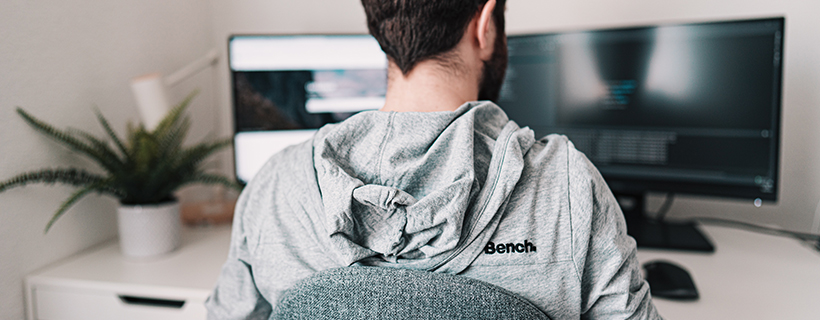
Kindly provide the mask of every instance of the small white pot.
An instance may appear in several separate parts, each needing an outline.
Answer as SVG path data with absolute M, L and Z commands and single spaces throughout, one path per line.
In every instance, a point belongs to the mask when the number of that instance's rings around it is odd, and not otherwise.
M 180 245 L 180 210 L 179 203 L 175 201 L 156 205 L 139 205 L 131 206 L 121 205 L 118 209 L 120 247 L 125 256 L 141 258 L 159 255 L 175 250 Z

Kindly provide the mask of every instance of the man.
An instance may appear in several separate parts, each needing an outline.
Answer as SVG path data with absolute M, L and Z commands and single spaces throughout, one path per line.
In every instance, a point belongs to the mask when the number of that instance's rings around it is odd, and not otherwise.
M 625 225 L 620 209 L 598 171 L 562 136 L 549 136 L 537 141 L 530 129 L 517 127 L 492 101 L 498 96 L 506 65 L 506 38 L 504 32 L 504 0 L 362 0 L 370 31 L 389 57 L 387 101 L 380 111 L 363 112 L 339 124 L 325 126 L 311 140 L 275 155 L 245 189 L 237 205 L 230 253 L 215 290 L 207 303 L 212 319 L 266 318 L 284 291 L 298 281 L 320 270 L 355 265 L 394 267 L 458 274 L 503 287 L 531 301 L 552 318 L 659 319 L 639 270 L 634 241 L 625 234 Z

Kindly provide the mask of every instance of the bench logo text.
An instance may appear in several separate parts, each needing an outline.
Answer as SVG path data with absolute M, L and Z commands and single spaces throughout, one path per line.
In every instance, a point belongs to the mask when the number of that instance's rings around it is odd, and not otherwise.
M 488 242 L 484 250 L 484 254 L 492 254 L 519 253 L 523 253 L 536 252 L 536 246 L 531 242 L 525 239 L 524 243 L 516 243 L 496 244 L 492 242 Z

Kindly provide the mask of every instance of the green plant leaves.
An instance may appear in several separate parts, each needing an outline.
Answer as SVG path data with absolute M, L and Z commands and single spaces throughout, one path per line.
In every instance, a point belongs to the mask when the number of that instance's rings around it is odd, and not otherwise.
M 28 114 L 22 109 L 18 107 L 17 112 L 31 126 L 41 132 L 72 149 L 85 155 L 96 162 L 107 170 L 116 171 L 120 164 L 106 155 L 112 151 L 106 146 L 102 146 L 98 145 L 90 146 L 71 134 L 57 129 L 46 123 Z
M 92 185 L 93 186 L 88 186 L 81 189 L 72 194 L 68 199 L 64 201 L 52 217 L 47 224 L 43 233 L 47 233 L 56 220 L 60 217 L 75 203 L 83 197 L 92 192 L 96 190 L 96 186 Z
M 125 155 L 127 154 L 127 150 L 121 140 L 111 127 L 107 120 L 104 117 L 99 109 L 95 107 L 94 111 L 101 125 L 109 136 L 114 142 L 119 149 L 122 154 Z
M 92 174 L 84 170 L 72 169 L 44 169 L 21 174 L 0 183 L 0 192 L 32 183 L 61 183 L 81 188 L 63 202 L 46 226 L 46 232 L 72 205 L 91 192 L 107 194 L 118 198 L 122 204 L 154 204 L 174 199 L 173 191 L 190 184 L 215 184 L 237 189 L 242 189 L 236 181 L 220 176 L 201 172 L 201 165 L 205 159 L 231 143 L 230 139 L 208 142 L 201 142 L 190 147 L 183 147 L 183 143 L 191 126 L 191 120 L 185 114 L 185 110 L 197 93 L 196 90 L 168 113 L 153 131 L 147 131 L 143 125 L 135 126 L 129 122 L 124 140 L 117 135 L 100 111 L 95 108 L 95 115 L 108 136 L 102 139 L 83 131 L 75 129 L 62 131 L 36 118 L 17 107 L 17 113 L 33 128 L 86 157 L 91 159 L 106 171 L 105 175 Z M 110 147 L 108 139 L 112 140 L 116 149 Z

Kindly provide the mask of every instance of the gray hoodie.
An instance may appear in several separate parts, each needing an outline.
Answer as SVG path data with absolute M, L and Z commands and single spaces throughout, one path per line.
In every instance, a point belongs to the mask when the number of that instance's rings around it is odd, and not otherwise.
M 553 319 L 658 319 L 648 288 L 639 271 L 634 240 L 626 235 L 623 216 L 609 189 L 593 165 L 564 136 L 552 135 L 536 141 L 532 130 L 519 127 L 491 102 L 472 102 L 452 112 L 402 113 L 373 111 L 360 113 L 341 123 L 322 127 L 313 139 L 287 149 L 272 157 L 243 191 L 236 208 L 230 252 L 213 294 L 206 303 L 211 319 L 265 319 L 283 292 L 296 282 L 316 272 L 340 266 L 361 265 L 404 268 L 458 274 L 501 286 L 531 301 Z

